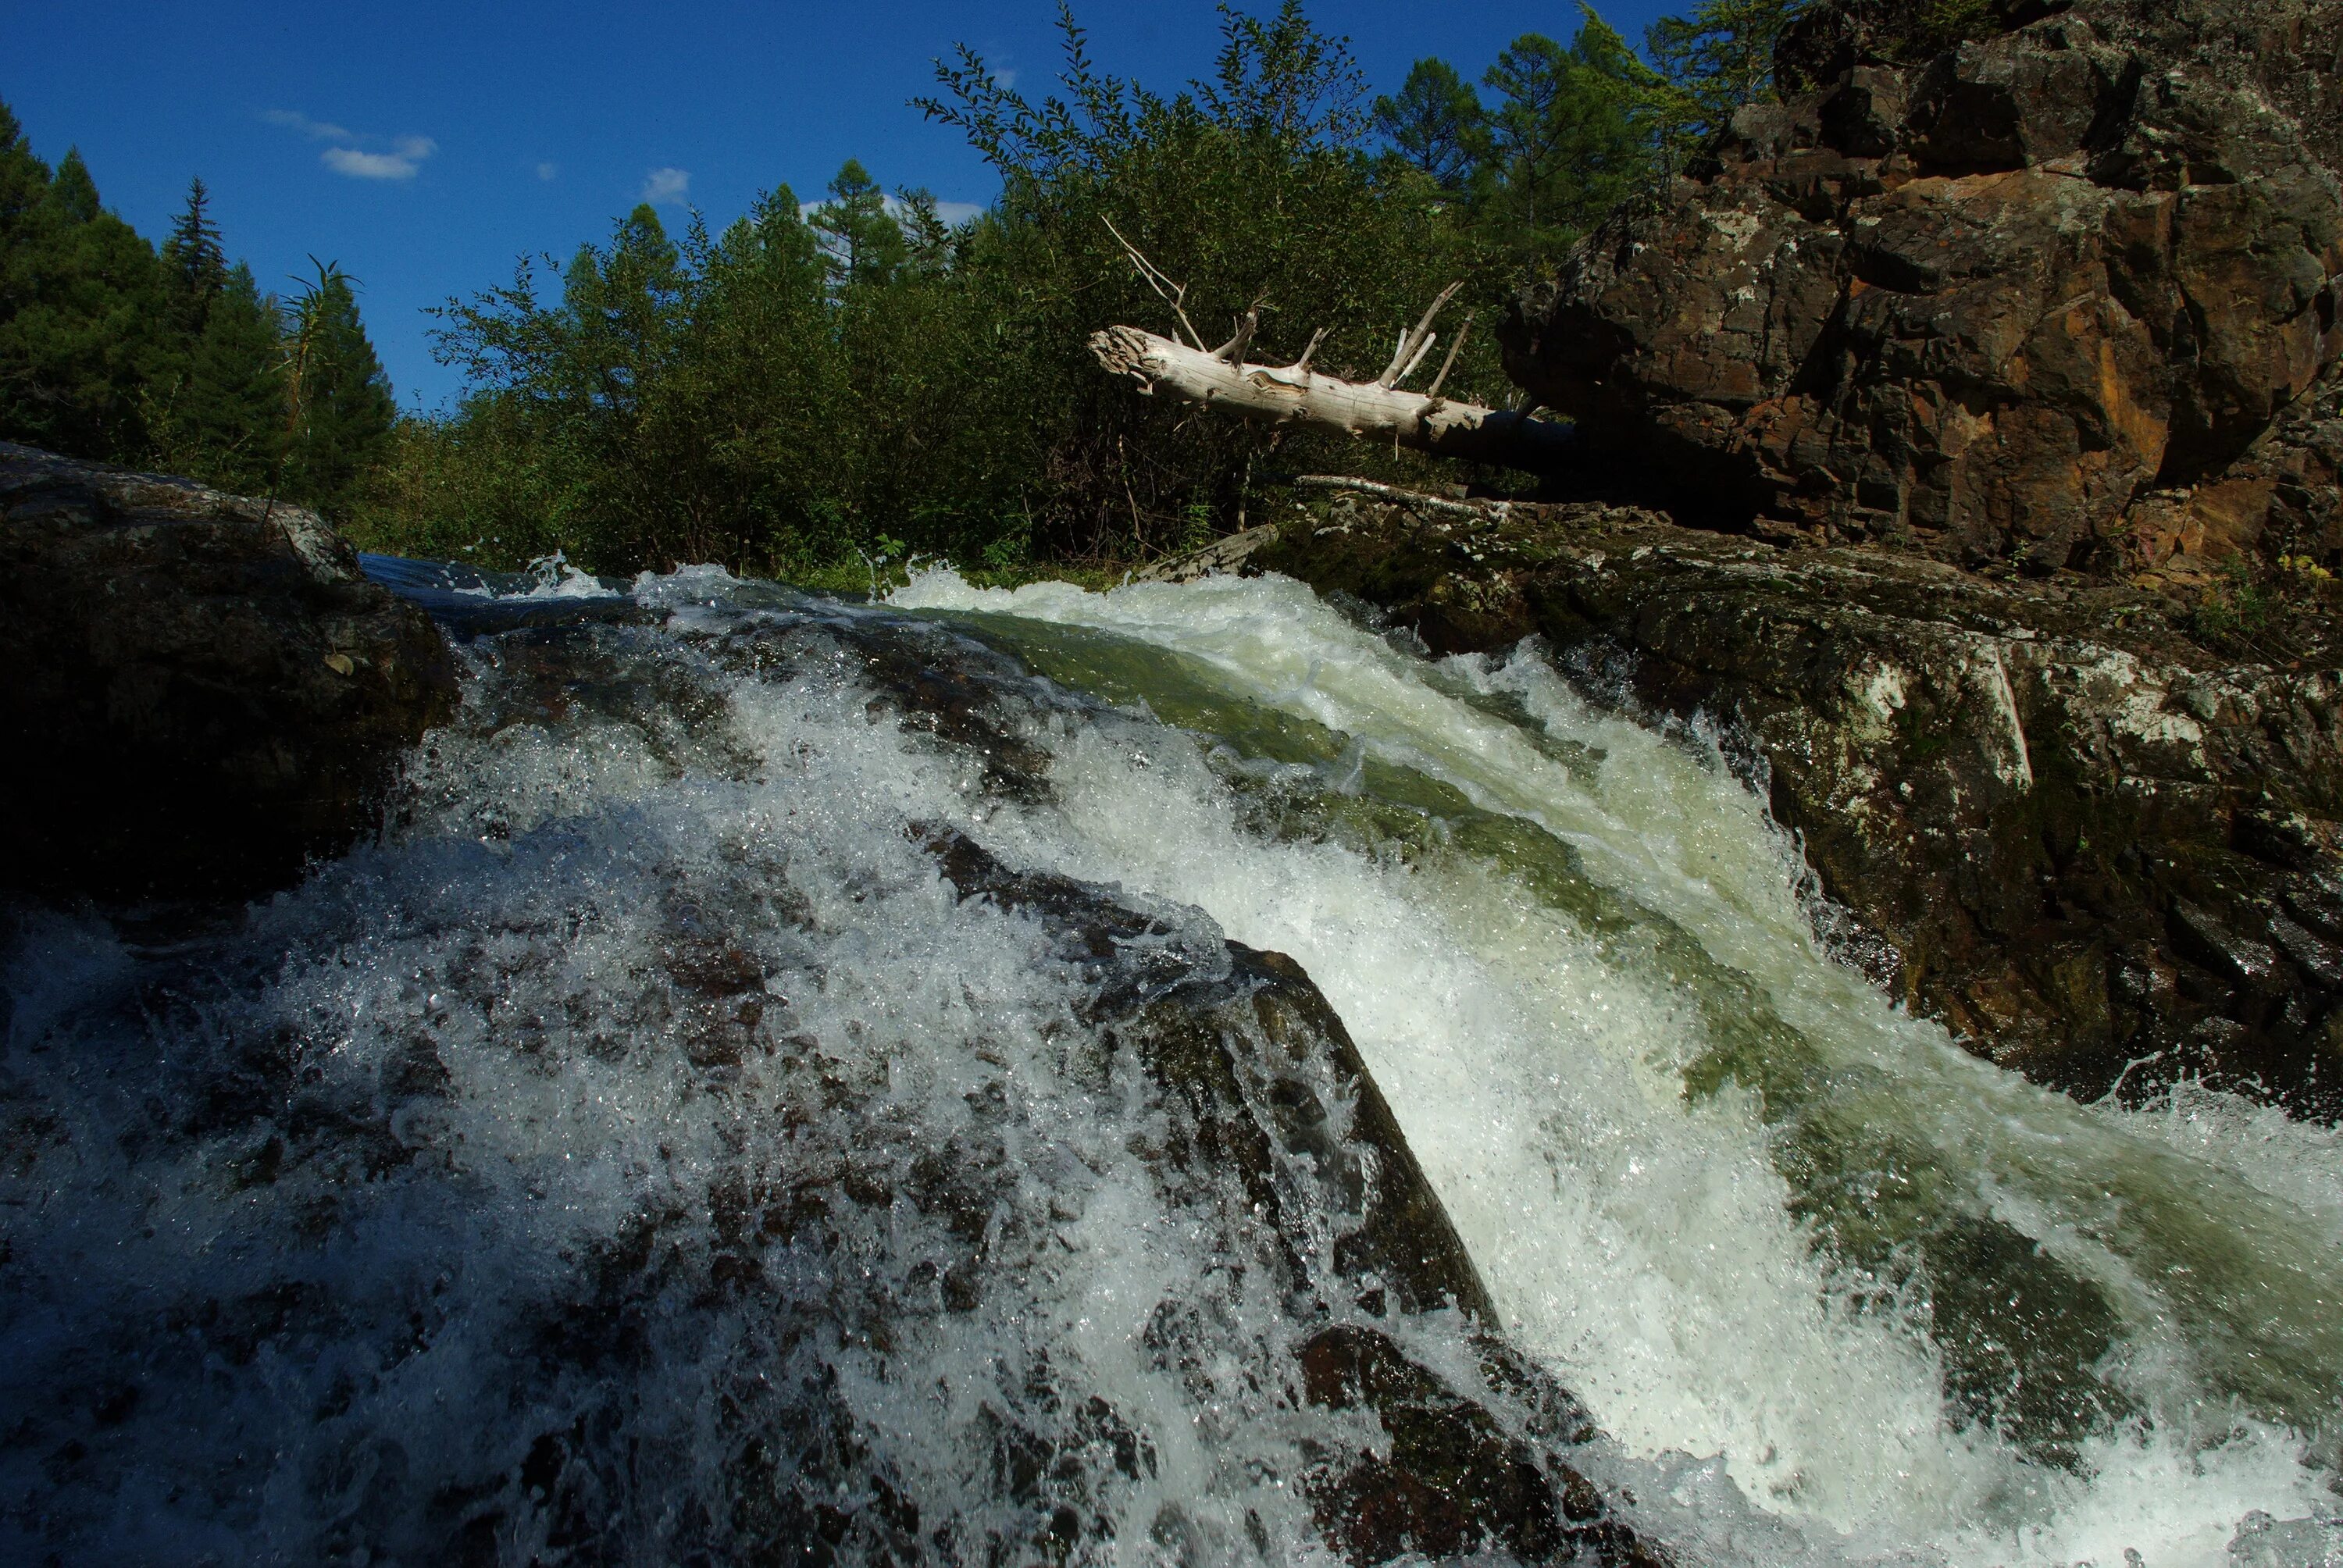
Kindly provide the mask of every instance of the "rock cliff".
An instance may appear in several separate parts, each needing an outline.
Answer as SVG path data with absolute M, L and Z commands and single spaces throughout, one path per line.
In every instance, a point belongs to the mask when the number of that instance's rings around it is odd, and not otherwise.
M 1994 0 L 1966 40 L 1932 36 L 1915 8 L 1854 0 L 1811 8 L 1785 39 L 1776 62 L 1785 100 L 1744 109 L 1728 134 L 1649 201 L 1613 217 L 1548 280 L 1525 290 L 1503 332 L 1509 370 L 1537 399 L 1576 420 L 1619 465 L 1616 483 L 1694 523 L 1820 543 L 1879 545 L 1965 564 L 2197 575 L 2227 555 L 2331 558 L 2343 546 L 2334 486 L 2343 456 L 2337 275 L 2343 267 L 2343 145 L 2334 88 L 2343 5 L 2331 1 Z

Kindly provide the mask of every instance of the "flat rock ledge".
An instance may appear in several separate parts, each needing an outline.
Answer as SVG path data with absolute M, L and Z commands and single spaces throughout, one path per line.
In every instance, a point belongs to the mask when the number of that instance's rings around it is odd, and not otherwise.
M 1924 558 L 1837 548 L 1787 548 L 1674 525 L 1658 513 L 1591 504 L 1503 505 L 1315 490 L 1300 496 L 1246 563 L 1369 601 L 1441 653 L 1497 649 L 1538 634 L 1564 666 L 1654 714 L 1715 716 L 1832 900 L 1863 928 L 1850 945 L 1899 1000 L 1942 1020 L 1979 1054 L 2087 1100 L 2198 1076 L 2329 1121 L 2343 1113 L 2343 681 L 2332 655 L 2286 667 L 2239 662 L 2191 639 L 2171 603 L 2140 589 L 2073 578 L 1995 580 Z
M 288 882 L 309 859 L 339 851 L 372 828 L 401 754 L 457 704 L 455 669 L 441 635 L 422 612 L 363 578 L 355 551 L 312 512 L 285 504 L 225 495 L 184 479 L 126 471 L 0 442 L 0 882 L 48 894 L 107 898 L 248 896 Z

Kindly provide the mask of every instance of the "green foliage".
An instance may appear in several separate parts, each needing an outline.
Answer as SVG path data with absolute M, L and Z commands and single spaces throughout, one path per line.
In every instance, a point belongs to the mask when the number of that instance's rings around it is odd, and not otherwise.
M 1472 275 L 1493 299 L 1499 273 L 1419 179 L 1368 156 L 1363 88 L 1344 48 L 1291 5 L 1265 18 L 1225 12 L 1212 75 L 1169 95 L 1099 73 L 1069 16 L 1062 95 L 1029 100 L 964 50 L 921 107 L 963 133 L 1002 175 L 1002 199 L 974 223 L 948 228 L 928 192 L 884 194 L 866 169 L 850 162 L 809 216 L 785 188 L 714 238 L 698 224 L 671 242 L 645 208 L 551 277 L 551 264 L 525 266 L 511 286 L 444 307 L 437 350 L 468 377 L 468 399 L 443 427 L 406 429 L 364 523 L 371 540 L 434 539 L 506 563 L 556 547 L 605 571 L 706 559 L 812 580 L 870 557 L 938 556 L 1010 574 L 1032 557 L 1125 560 L 1182 547 L 1240 520 L 1274 471 L 1343 465 L 1410 470 L 1420 459 L 1209 417 L 1106 379 L 1085 347 L 1090 333 L 1114 321 L 1172 326 L 1108 223 L 1185 283 L 1189 314 L 1219 324 L 1259 304 L 1262 343 L 1298 353 L 1318 326 L 1330 329 L 1316 363 L 1373 376 L 1394 336 L 1448 280 Z M 1456 390 L 1503 395 L 1487 336 L 1450 379 Z
M 196 476 L 235 493 L 259 494 L 272 489 L 284 452 L 287 392 L 279 314 L 276 302 L 262 296 L 248 266 L 239 262 L 226 270 L 193 337 L 169 345 L 159 373 L 150 378 L 150 418 L 156 447 L 154 460 L 162 467 Z
M 842 291 L 887 283 L 906 261 L 910 247 L 903 229 L 888 212 L 884 192 L 859 161 L 849 158 L 829 186 L 830 199 L 814 210 L 809 222 L 820 236 L 833 285 Z
M 1389 142 L 1393 156 L 1443 192 L 1462 195 L 1483 156 L 1483 115 L 1480 99 L 1453 67 L 1442 59 L 1429 58 L 1416 61 L 1397 96 L 1377 97 L 1373 110 L 1375 130 Z
M 361 475 L 378 459 L 393 410 L 346 276 L 322 277 L 288 318 L 241 264 L 230 265 L 200 179 L 159 253 L 104 205 L 79 154 L 70 151 L 53 174 L 31 151 L 14 116 L 0 104 L 0 437 L 86 458 L 172 469 L 236 491 L 278 494 L 340 510 L 355 498 Z
M 1068 10 L 1057 90 L 1031 98 L 963 47 L 916 106 L 962 136 L 1001 175 L 1000 199 L 970 224 L 946 226 L 930 192 L 885 189 L 850 159 L 809 211 L 785 186 L 716 235 L 697 216 L 674 234 L 647 205 L 567 258 L 524 262 L 509 283 L 440 307 L 434 350 L 466 378 L 451 415 L 398 419 L 347 276 L 325 265 L 284 305 L 229 258 L 200 181 L 158 253 L 106 210 L 77 156 L 49 171 L 0 112 L 0 433 L 80 454 L 157 465 L 322 507 L 371 546 L 513 566 L 556 549 L 606 572 L 704 559 L 816 581 L 883 557 L 942 557 L 1006 579 L 1032 563 L 1130 563 L 1252 520 L 1279 476 L 1332 467 L 1413 484 L 1478 476 L 1389 447 L 1220 417 L 1102 375 L 1086 339 L 1111 323 L 1219 335 L 1255 312 L 1254 359 L 1299 356 L 1336 375 L 1378 375 L 1394 338 L 1449 282 L 1464 284 L 1442 335 L 1478 322 L 1443 387 L 1484 403 L 1511 397 L 1487 325 L 1526 270 L 1544 268 L 1737 104 L 1769 91 L 1769 48 L 1796 0 L 1707 0 L 1649 34 L 1650 65 L 1585 5 L 1571 40 L 1518 37 L 1474 85 L 1444 61 L 1420 61 L 1394 96 L 1372 98 L 1343 41 L 1288 0 L 1259 15 L 1222 6 L 1220 50 L 1208 75 L 1169 92 L 1101 72 Z M 1176 285 L 1176 307 L 1135 263 L 1126 242 Z
M 142 403 L 145 373 L 156 342 L 160 282 L 155 253 L 127 225 L 101 207 L 94 183 L 77 153 L 69 152 L 55 174 L 34 156 L 12 114 L 0 106 L 0 436 L 78 455 L 131 462 L 147 451 L 147 433 Z
M 1724 129 L 1734 112 L 1743 105 L 1772 95 L 1774 48 L 1784 28 L 1806 0 L 1698 0 L 1687 15 L 1664 17 L 1646 29 L 1646 48 L 1666 88 L 1657 103 L 1671 146 L 1679 155 L 1693 150 Z M 1966 4 L 1968 0 L 1927 0 L 1930 5 Z
M 362 477 L 380 459 L 397 415 L 391 388 L 360 322 L 352 279 L 336 265 L 315 263 L 316 276 L 306 283 L 290 310 L 284 373 L 286 424 L 281 480 L 275 491 L 332 516 L 343 515 L 356 498 Z
M 186 206 L 160 250 L 161 286 L 169 321 L 187 339 L 201 336 L 213 303 L 228 286 L 228 267 L 218 228 L 208 215 L 208 194 L 200 177 L 192 181 Z
M 1580 29 L 1567 47 L 1542 35 L 1527 35 L 1507 46 L 1483 79 L 1496 99 L 1486 114 L 1478 205 L 1482 220 L 1516 257 L 1532 261 L 1558 255 L 1647 178 L 1652 166 L 1651 107 L 1658 80 L 1592 7 L 1582 4 Z
M 1417 62 L 1398 95 L 1375 101 L 1374 126 L 1387 144 L 1386 160 L 1405 167 L 1461 205 L 1461 223 L 1473 242 L 1520 268 L 1551 263 L 1618 204 L 1654 177 L 1661 134 L 1672 99 L 1668 86 L 1590 6 L 1580 5 L 1580 27 L 1567 45 L 1544 35 L 1526 34 L 1507 45 L 1474 91 L 1448 63 L 1433 58 Z

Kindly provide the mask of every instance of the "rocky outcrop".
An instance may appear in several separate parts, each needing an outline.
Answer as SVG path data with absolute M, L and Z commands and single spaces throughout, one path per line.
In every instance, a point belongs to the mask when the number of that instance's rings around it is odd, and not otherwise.
M 373 823 L 401 753 L 456 704 L 454 671 L 441 636 L 421 612 L 362 578 L 353 550 L 310 512 L 222 494 L 181 479 L 126 472 L 0 443 L 0 729 L 8 755 L 0 771 L 0 875 L 18 886 L 81 895 L 247 894 L 287 881 L 307 859 L 344 849 Z
M 1977 12 L 2012 29 L 1949 45 L 1918 26 L 1915 9 L 1853 1 L 1810 9 L 1778 56 L 1786 101 L 1744 109 L 1725 137 L 1651 202 L 1609 220 L 1548 281 L 1526 291 L 1503 331 L 1509 372 L 1617 460 L 1615 481 L 1689 521 L 1815 543 L 1883 546 L 1959 563 L 2189 573 L 2239 551 L 2335 565 L 2343 546 L 2332 497 L 2343 423 L 2337 408 L 2343 214 L 2334 69 L 2343 11 L 2337 0 L 2000 1 Z
M 1534 632 L 1591 681 L 1660 714 L 1715 714 L 1803 847 L 1824 891 L 1888 950 L 1853 941 L 1893 990 L 1997 1061 L 2087 1099 L 2193 1075 L 2256 1091 L 2329 1119 L 2343 1111 L 2343 680 L 2330 655 L 2295 668 L 2237 661 L 2192 638 L 2172 601 L 2130 586 L 1993 580 L 1926 559 L 1859 548 L 1788 548 L 1678 527 L 1656 514 L 1593 506 L 1533 507 L 1345 495 L 1308 503 L 1252 562 L 1380 605 L 1440 652 L 1502 648 Z

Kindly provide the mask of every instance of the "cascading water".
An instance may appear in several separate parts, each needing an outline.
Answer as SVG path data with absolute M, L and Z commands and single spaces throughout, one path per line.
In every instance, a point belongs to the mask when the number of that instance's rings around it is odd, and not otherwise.
M 428 745 L 386 838 L 234 921 L 188 929 L 49 910 L 19 917 L 0 1077 L 0 1532 L 25 1561 L 735 1560 L 778 1541 L 819 1555 L 1297 1561 L 1329 1549 L 1302 1480 L 1330 1453 L 1389 1450 L 1372 1416 L 1302 1400 L 1277 1347 L 1348 1306 L 1296 1307 L 1238 1197 L 1161 1181 L 1162 1094 L 1090 1059 L 1062 942 L 1011 903 L 958 896 L 918 834 L 961 832 L 1017 869 L 1107 886 L 1143 917 L 1145 962 L 1218 975 L 1220 936 L 1296 958 L 1342 1017 L 1516 1343 L 1580 1400 L 1608 1439 L 1569 1451 L 1634 1527 L 1684 1563 L 2197 1563 L 2331 1561 L 2343 1353 L 2343 1139 L 2233 1099 L 2186 1088 L 2147 1108 L 2084 1107 L 2003 1074 L 1893 1008 L 1817 942 L 1794 853 L 1710 746 L 1594 704 L 1537 656 L 1427 662 L 1279 579 L 987 593 L 939 571 L 870 608 L 816 600 L 699 568 L 598 598 L 573 577 L 527 598 L 442 592 L 440 608 L 480 610 L 464 719 Z M 1474 1373 L 1459 1317 L 1373 1320 L 1523 1433 L 1536 1422 Z M 899 646 L 941 699 L 912 716 L 874 682 L 872 649 Z

